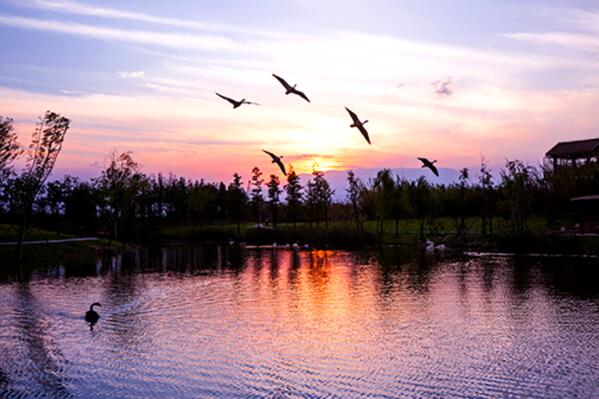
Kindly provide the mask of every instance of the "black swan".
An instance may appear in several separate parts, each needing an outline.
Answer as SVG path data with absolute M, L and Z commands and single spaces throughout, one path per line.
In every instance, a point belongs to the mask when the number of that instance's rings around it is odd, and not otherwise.
M 102 306 L 101 304 L 96 302 L 91 305 L 89 310 L 86 312 L 85 316 L 85 320 L 90 323 L 93 324 L 97 323 L 98 319 L 99 321 L 100 316 L 93 308 L 96 306 Z

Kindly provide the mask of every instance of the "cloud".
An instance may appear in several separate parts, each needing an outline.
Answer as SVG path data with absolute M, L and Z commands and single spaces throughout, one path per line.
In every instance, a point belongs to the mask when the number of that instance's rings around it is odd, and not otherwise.
M 432 83 L 435 87 L 435 91 L 437 95 L 449 97 L 453 94 L 453 91 L 451 87 L 454 82 L 454 81 L 451 77 L 447 79 L 442 81 L 439 80 Z
M 11 26 L 19 28 L 55 32 L 90 37 L 98 39 L 118 41 L 175 48 L 181 48 L 199 50 L 240 50 L 243 46 L 239 43 L 221 36 L 198 34 L 167 33 L 147 31 L 129 30 L 58 21 L 19 17 L 0 14 L 0 25 Z
M 599 50 L 599 37 L 595 34 L 567 33 L 569 32 L 549 32 L 547 33 L 514 33 L 504 35 L 505 37 L 516 40 L 529 42 L 537 44 L 548 44 L 557 45 L 574 49 L 590 51 L 595 51 Z
M 139 71 L 126 71 L 118 72 L 119 76 L 124 79 L 136 79 L 144 77 L 145 73 L 145 72 L 141 70 Z
M 301 154 L 293 155 L 285 155 L 285 157 L 288 161 L 307 160 L 311 160 L 315 158 L 332 159 L 334 158 L 334 156 L 329 154 L 306 153 L 305 153 Z
M 568 31 L 528 32 L 517 32 L 504 34 L 503 36 L 510 39 L 537 44 L 544 44 L 565 47 L 574 50 L 580 50 L 590 52 L 595 52 L 599 50 L 599 38 L 596 33 L 599 33 L 599 13 L 575 8 L 549 8 L 545 10 L 545 14 L 554 19 L 554 22 L 575 29 L 574 31 Z
M 98 7 L 75 1 L 65 0 L 31 0 L 27 2 L 20 0 L 12 0 L 13 3 L 20 6 L 25 6 L 67 14 L 90 16 L 113 19 L 119 19 L 150 23 L 187 29 L 218 32 L 233 32 L 258 35 L 271 36 L 271 33 L 257 30 L 253 30 L 226 24 L 216 24 L 176 18 L 160 17 L 138 12 L 133 12 L 115 8 L 102 7 Z
M 78 148 L 93 148 L 101 152 L 116 146 L 132 149 L 145 158 L 145 164 L 167 171 L 198 173 L 241 171 L 266 162 L 259 149 L 264 142 L 293 162 L 299 172 L 311 170 L 314 160 L 327 169 L 348 165 L 377 167 L 409 163 L 424 144 L 433 156 L 447 154 L 446 164 L 477 163 L 481 149 L 492 158 L 537 156 L 566 133 L 580 137 L 597 129 L 592 110 L 599 100 L 593 90 L 577 90 L 594 72 L 595 60 L 583 54 L 550 53 L 542 46 L 480 48 L 351 31 L 324 30 L 318 33 L 262 37 L 229 33 L 218 35 L 203 34 L 204 25 L 192 28 L 177 20 L 89 6 L 74 1 L 34 0 L 35 4 L 51 5 L 56 12 L 145 22 L 143 30 L 132 30 L 120 21 L 98 21 L 90 17 L 79 23 L 0 15 L 0 24 L 26 29 L 63 33 L 130 45 L 121 50 L 149 53 L 143 62 L 100 73 L 101 81 L 112 82 L 119 90 L 105 90 L 105 94 L 87 94 L 74 98 L 1 90 L 0 108 L 13 116 L 33 118 L 49 104 L 73 118 L 73 131 L 66 146 L 74 153 Z M 371 120 L 372 147 L 364 149 L 363 138 L 350 128 L 344 104 Z M 295 83 L 315 101 L 305 105 L 291 96 L 285 96 L 270 73 L 278 73 Z M 233 111 L 214 96 L 215 90 L 239 99 L 248 96 L 265 106 Z M 548 69 L 564 68 L 572 78 L 557 89 L 546 87 Z M 453 78 L 434 82 L 435 93 L 452 101 L 439 101 L 432 92 L 431 81 L 451 73 L 467 78 L 467 84 L 461 85 L 456 96 Z M 544 81 L 542 91 L 530 84 L 530 75 Z M 519 41 L 542 40 L 527 34 L 512 34 Z M 570 33 L 559 40 L 574 41 L 580 33 Z M 55 5 L 76 5 L 70 12 Z M 95 122 L 107 125 L 98 127 L 81 126 Z M 557 41 L 555 37 L 543 36 L 545 42 Z M 399 78 L 401 90 L 393 88 Z M 114 131 L 127 131 L 116 138 Z M 229 143 L 220 138 L 240 139 Z M 34 87 L 41 77 L 26 86 Z M 59 19 L 76 18 L 59 14 Z

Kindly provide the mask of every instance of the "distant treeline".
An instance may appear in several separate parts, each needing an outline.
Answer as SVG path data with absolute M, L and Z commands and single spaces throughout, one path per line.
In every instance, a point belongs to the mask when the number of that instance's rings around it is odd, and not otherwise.
M 363 181 L 348 171 L 345 202 L 334 202 L 332 190 L 323 171 L 314 171 L 309 181 L 302 181 L 293 169 L 284 178 L 276 175 L 265 176 L 257 166 L 246 176 L 235 173 L 229 182 L 209 182 L 168 175 L 148 175 L 142 172 L 130 152 L 110 154 L 105 167 L 98 177 L 85 181 L 69 175 L 60 180 L 46 181 L 61 147 L 52 146 L 51 139 L 61 142 L 69 123 L 57 121 L 58 115 L 49 112 L 41 120 L 29 150 L 27 167 L 22 171 L 15 170 L 12 163 L 22 152 L 17 144 L 11 120 L 0 118 L 0 224 L 29 224 L 33 222 L 43 227 L 80 234 L 102 234 L 113 239 L 135 240 L 140 231 L 167 226 L 187 225 L 250 224 L 276 227 L 279 223 L 325 225 L 332 221 L 346 221 L 358 231 L 363 230 L 365 221 L 376 221 L 377 230 L 384 231 L 386 223 L 393 223 L 396 234 L 400 234 L 400 220 L 418 219 L 421 235 L 434 233 L 437 218 L 450 217 L 455 220 L 456 235 L 466 234 L 466 220 L 476 217 L 480 219 L 480 235 L 493 234 L 498 220 L 502 229 L 525 232 L 530 216 L 544 217 L 550 224 L 571 216 L 570 197 L 599 193 L 599 163 L 592 162 L 556 169 L 544 166 L 534 167 L 517 160 L 507 161 L 500 173 L 501 179 L 495 182 L 484 159 L 476 172 L 462 168 L 458 182 L 447 185 L 432 185 L 423 177 L 415 181 L 409 181 L 393 175 L 389 169 L 380 170 L 375 178 Z M 54 128 L 54 136 L 48 130 Z

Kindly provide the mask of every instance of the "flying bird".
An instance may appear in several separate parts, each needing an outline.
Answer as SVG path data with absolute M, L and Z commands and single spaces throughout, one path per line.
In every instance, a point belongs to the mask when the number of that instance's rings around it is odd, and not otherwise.
M 356 127 L 361 133 L 369 144 L 371 144 L 371 143 L 368 132 L 367 131 L 364 127 L 363 125 L 369 121 L 367 120 L 363 120 L 365 121 L 361 122 L 356 114 L 352 111 L 346 107 L 345 108 L 351 117 L 353 122 L 350 126 L 351 127 Z
M 437 176 L 439 176 L 438 170 L 434 164 L 434 163 L 438 162 L 436 161 L 438 160 L 430 161 L 426 158 L 418 157 L 418 158 L 422 163 L 421 169 L 422 168 L 428 168 Z
M 285 89 L 286 90 L 285 95 L 291 94 L 295 94 L 301 97 L 307 101 L 307 102 L 311 102 L 308 98 L 303 92 L 296 89 L 297 83 L 292 86 L 287 83 L 284 79 L 274 74 L 272 74 L 273 77 L 278 80 Z
M 285 175 L 286 175 L 286 171 L 285 166 L 281 160 L 282 157 L 283 159 L 283 156 L 277 156 L 271 152 L 265 150 L 261 150 L 265 153 L 269 155 L 272 159 L 272 163 L 276 163 L 279 167 L 283 173 Z
M 227 101 L 233 105 L 233 109 L 235 109 L 239 107 L 244 104 L 253 105 L 259 105 L 258 103 L 254 102 L 246 101 L 246 99 L 245 98 L 239 101 L 230 98 L 222 95 L 217 92 L 215 94 L 221 98 Z

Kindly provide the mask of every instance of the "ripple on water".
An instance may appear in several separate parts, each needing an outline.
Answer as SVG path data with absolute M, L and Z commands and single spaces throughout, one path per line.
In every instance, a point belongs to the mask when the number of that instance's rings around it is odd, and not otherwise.
M 588 397 L 599 396 L 599 291 L 581 283 L 584 290 L 576 291 L 577 280 L 598 277 L 596 269 L 569 266 L 570 273 L 538 260 L 524 265 L 509 259 L 450 261 L 400 256 L 327 251 L 305 252 L 254 250 L 237 253 L 228 250 L 167 248 L 154 254 L 150 250 L 130 259 L 125 256 L 94 268 L 93 277 L 68 277 L 68 271 L 57 274 L 41 272 L 30 282 L 0 283 L 0 397 L 136 397 L 301 398 L 409 398 Z M 100 321 L 91 332 L 82 317 L 90 303 L 102 302 Z

